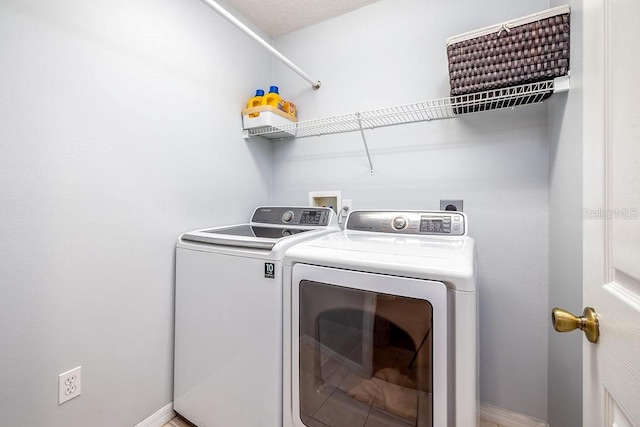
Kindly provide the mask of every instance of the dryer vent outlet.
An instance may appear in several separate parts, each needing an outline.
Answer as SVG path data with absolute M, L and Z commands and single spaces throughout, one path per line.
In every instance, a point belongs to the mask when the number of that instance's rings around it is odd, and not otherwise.
M 463 200 L 445 199 L 444 200 L 440 200 L 440 210 L 445 211 L 456 211 L 463 212 Z

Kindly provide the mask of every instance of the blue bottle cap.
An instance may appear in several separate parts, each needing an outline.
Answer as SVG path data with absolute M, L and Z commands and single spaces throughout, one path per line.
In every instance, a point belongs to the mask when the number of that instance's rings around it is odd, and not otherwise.
M 259 89 L 256 90 L 256 95 L 254 96 L 264 96 L 264 91 L 265 90 Z
M 270 86 L 269 92 L 272 93 L 274 93 L 279 94 L 279 90 L 277 86 Z

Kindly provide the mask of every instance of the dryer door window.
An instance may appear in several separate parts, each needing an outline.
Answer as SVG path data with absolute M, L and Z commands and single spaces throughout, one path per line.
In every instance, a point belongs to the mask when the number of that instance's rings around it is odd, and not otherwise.
M 295 332 L 293 378 L 297 386 L 294 392 L 294 418 L 303 426 L 325 425 L 330 427 L 383 426 L 396 427 L 447 425 L 435 420 L 446 420 L 447 385 L 446 380 L 446 289 L 442 283 L 308 266 L 309 270 L 294 282 L 293 298 L 296 323 Z M 315 275 L 320 268 L 325 274 Z

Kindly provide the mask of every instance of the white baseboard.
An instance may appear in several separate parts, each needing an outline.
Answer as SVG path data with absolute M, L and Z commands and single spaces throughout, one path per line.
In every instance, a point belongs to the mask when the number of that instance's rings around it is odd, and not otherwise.
M 480 406 L 480 420 L 490 422 L 501 426 L 510 427 L 549 427 L 547 422 L 521 414 L 486 404 L 481 403 Z
M 135 427 L 161 427 L 168 422 L 174 418 L 176 414 L 173 410 L 173 402 L 171 402 L 148 417 L 144 420 L 137 424 Z

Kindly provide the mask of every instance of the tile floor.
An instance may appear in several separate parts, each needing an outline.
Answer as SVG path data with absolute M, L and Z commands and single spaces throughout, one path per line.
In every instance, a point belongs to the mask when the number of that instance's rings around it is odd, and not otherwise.
M 183 419 L 177 416 L 176 417 L 164 425 L 163 427 L 193 427 L 194 425 Z M 492 426 L 487 426 L 490 427 L 494 427 Z
M 184 420 L 179 417 L 175 417 L 175 418 L 163 426 L 166 427 L 195 427 L 190 423 Z M 482 421 L 481 422 L 479 427 L 504 427 L 493 423 Z

